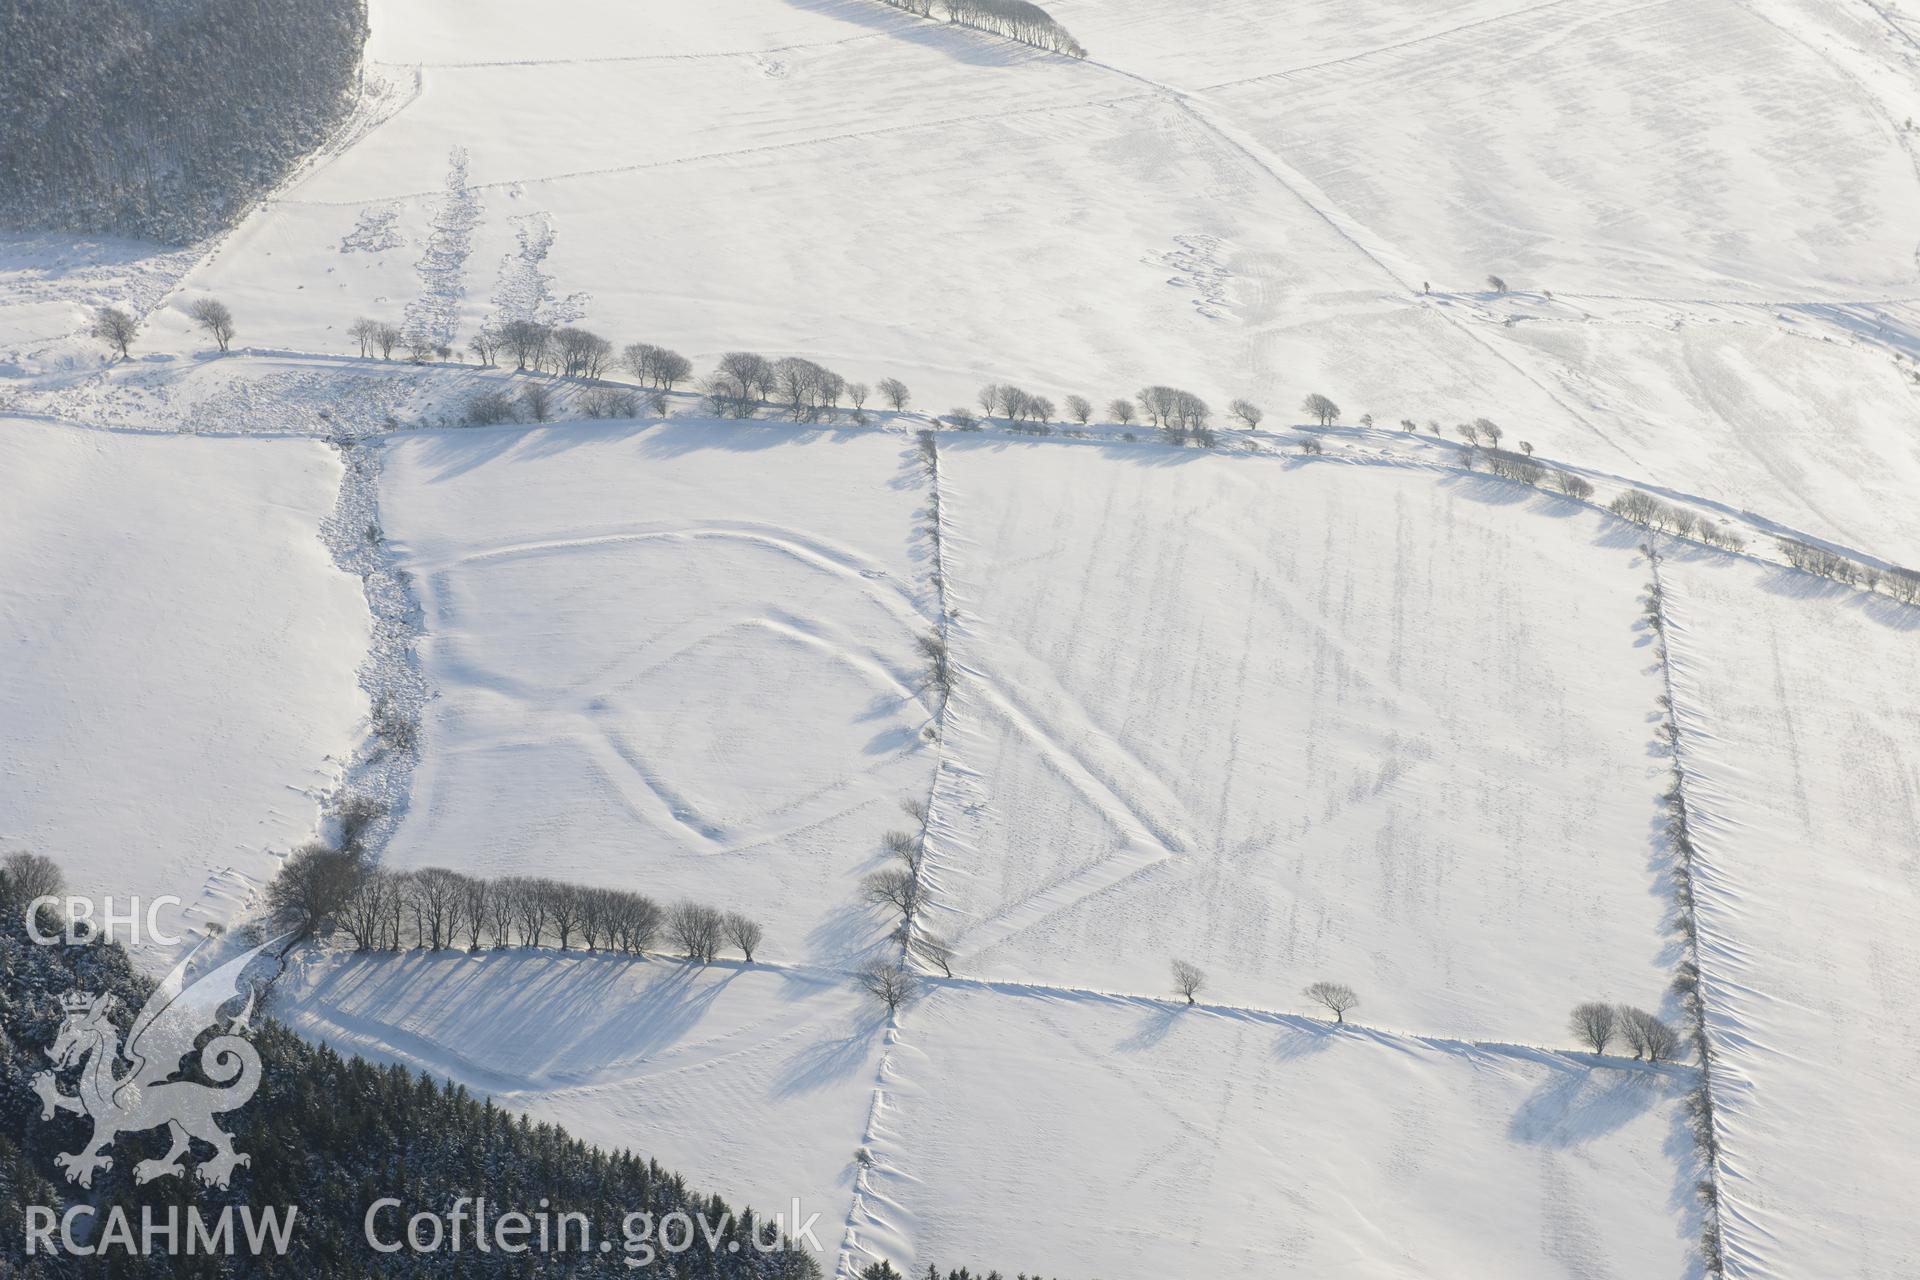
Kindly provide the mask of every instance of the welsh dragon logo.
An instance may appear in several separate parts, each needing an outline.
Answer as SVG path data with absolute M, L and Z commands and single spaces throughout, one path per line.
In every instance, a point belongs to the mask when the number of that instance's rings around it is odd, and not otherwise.
M 250 987 L 243 1008 L 229 1019 L 226 1031 L 210 1039 L 199 1054 L 200 1069 L 216 1086 L 172 1079 L 202 1033 L 218 1025 L 222 1007 L 240 998 L 242 972 L 272 941 L 247 951 L 189 985 L 185 976 L 200 948 L 196 947 L 155 989 L 131 1027 L 123 1053 L 118 1032 L 108 1018 L 114 996 L 71 991 L 60 998 L 66 1018 L 48 1054 L 59 1070 L 80 1066 L 77 1094 L 61 1094 L 54 1070 L 36 1074 L 32 1086 L 41 1099 L 43 1121 L 63 1110 L 92 1118 L 93 1136 L 78 1152 L 54 1157 L 69 1181 L 90 1188 L 96 1170 L 112 1168 L 111 1149 L 118 1135 L 167 1126 L 172 1144 L 163 1158 L 141 1160 L 134 1169 L 136 1183 L 184 1173 L 192 1138 L 214 1147 L 214 1155 L 196 1166 L 201 1183 L 226 1188 L 234 1168 L 251 1163 L 215 1121 L 215 1115 L 242 1107 L 257 1090 L 262 1069 L 258 1052 L 244 1036 L 255 1005 Z M 117 1069 L 122 1058 L 131 1066 L 122 1074 Z

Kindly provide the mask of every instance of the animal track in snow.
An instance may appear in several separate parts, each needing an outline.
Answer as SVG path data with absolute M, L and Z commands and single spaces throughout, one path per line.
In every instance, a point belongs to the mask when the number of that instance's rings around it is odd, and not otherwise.
M 341 240 L 341 253 L 364 252 L 377 253 L 399 247 L 404 241 L 397 229 L 398 209 L 396 205 L 387 204 L 363 209 L 354 228 Z
M 1220 261 L 1223 242 L 1217 237 L 1205 234 L 1175 236 L 1174 248 L 1143 260 L 1150 265 L 1173 270 L 1175 274 L 1166 281 L 1171 287 L 1194 290 L 1193 306 L 1199 313 L 1211 319 L 1225 319 L 1235 303 L 1229 290 L 1233 275 Z
M 465 294 L 466 261 L 471 251 L 473 229 L 481 218 L 478 194 L 469 186 L 466 149 L 457 147 L 451 151 L 444 195 L 432 219 L 432 229 L 417 267 L 422 282 L 422 296 L 408 306 L 403 327 L 408 336 L 421 335 L 441 345 L 451 345 L 458 326 L 460 303 Z
M 584 317 L 591 295 L 585 292 L 572 293 L 556 301 L 551 294 L 552 274 L 542 269 L 556 237 L 552 216 L 544 210 L 512 217 L 518 243 L 516 251 L 502 256 L 497 289 L 494 296 L 495 324 L 528 319 L 555 326 L 570 324 Z

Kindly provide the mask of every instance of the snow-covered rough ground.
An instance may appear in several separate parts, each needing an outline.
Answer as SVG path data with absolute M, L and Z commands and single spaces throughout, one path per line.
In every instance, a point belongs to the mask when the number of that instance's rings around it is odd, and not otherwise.
M 0 849 L 31 848 L 62 863 L 73 891 L 90 897 L 179 895 L 188 925 L 224 924 L 241 913 L 290 847 L 314 835 L 320 796 L 334 785 L 367 711 L 353 674 L 367 645 L 367 612 L 358 581 L 335 568 L 318 536 L 319 521 L 332 510 L 342 470 L 335 454 L 320 442 L 145 437 L 0 417 L 0 713 Z M 177 928 L 181 915 L 162 911 L 160 921 Z
M 1675 696 L 1706 878 L 1700 920 L 1722 1131 L 1731 1259 L 1742 1276 L 1906 1277 L 1920 1272 L 1920 1247 L 1910 1211 L 1919 1149 L 1920 987 L 1920 716 L 1911 694 L 1920 675 L 1920 610 L 1885 606 L 1808 576 L 1707 557 L 1663 562 L 1671 609 Z

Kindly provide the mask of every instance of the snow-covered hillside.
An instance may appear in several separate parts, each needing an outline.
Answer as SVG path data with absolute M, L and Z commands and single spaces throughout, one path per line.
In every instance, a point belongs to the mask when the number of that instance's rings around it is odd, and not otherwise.
M 533 877 L 745 912 L 768 930 L 756 958 L 530 948 L 296 952 L 276 1012 L 308 1037 L 445 1076 L 596 1143 L 655 1155 L 736 1199 L 822 1211 L 827 1271 L 984 1265 L 1065 1277 L 1712 1277 L 1910 1276 L 1920 1269 L 1906 1193 L 1920 1178 L 1920 878 L 1919 608 L 1781 567 L 1780 535 L 1830 543 L 1875 575 L 1920 560 L 1919 21 L 1878 0 L 1056 0 L 1047 7 L 1090 53 L 1066 58 L 866 0 L 566 0 L 374 0 L 361 101 L 343 129 L 227 236 L 185 249 L 36 237 L 0 241 L 0 851 L 50 852 L 84 892 L 180 893 L 199 924 L 242 918 L 287 849 L 331 829 L 323 803 L 345 781 L 392 805 L 371 836 L 384 869 Z M 696 376 L 591 422 L 586 381 L 478 364 L 466 340 L 523 319 L 684 351 Z M 811 358 L 862 382 L 903 378 L 912 403 L 812 422 L 718 420 L 697 381 L 731 350 Z M 1651 1009 L 1687 1037 L 1679 1062 L 1580 1049 L 1567 1013 L 1585 999 Z M 1093 401 L 1092 421 L 1021 433 L 946 413 L 995 381 Z M 1111 417 L 1149 383 L 1185 386 L 1214 405 L 1215 448 Z M 1632 486 L 1720 522 L 1745 548 L 1712 550 L 1606 512 Z M 912 928 L 862 888 L 922 804 Z M 547 386 L 555 422 L 463 428 L 477 396 Z M 858 966 L 908 955 L 923 989 L 893 1017 L 856 990 Z M 1550 472 L 1537 487 L 1489 476 L 1479 418 Z M 364 316 L 418 334 L 423 358 L 363 356 L 350 328 Z M 141 320 L 130 358 L 109 360 L 86 329 L 103 304 Z M 236 314 L 234 351 L 217 353 L 187 308 L 215 296 Z M 1357 989 L 1343 1027 L 1302 993 L 1317 979 Z M 1308 392 L 1332 397 L 1336 421 L 1297 425 Z M 1237 396 L 1266 408 L 1261 430 L 1225 421 Z M 1205 973 L 1188 1002 L 1170 981 L 1175 959 Z M 943 698 L 929 652 L 958 672 Z
M 1662 573 L 1671 595 L 1676 703 L 1708 888 L 1701 898 L 1702 968 L 1718 1055 L 1714 1065 L 1739 1275 L 1901 1277 L 1920 1270 L 1920 1249 L 1907 1208 L 1920 1141 L 1920 1006 L 1920 950 L 1914 929 L 1920 906 L 1920 713 L 1909 695 L 1920 675 L 1920 610 L 1883 608 L 1805 576 L 1715 559 L 1667 559 Z
M 1442 480 L 1417 471 L 1173 453 L 1157 445 L 1113 449 L 958 440 L 942 452 L 959 621 L 954 650 L 971 677 L 955 696 L 933 861 L 940 922 L 980 974 L 1127 990 L 1156 990 L 1174 954 L 1208 969 L 1215 999 L 1284 1006 L 1309 979 L 1336 978 L 1366 989 L 1369 1021 L 1460 1036 L 1551 1042 L 1572 1003 L 1596 992 L 1656 1005 L 1670 975 L 1661 926 L 1668 889 L 1646 839 L 1662 788 L 1648 723 L 1660 690 L 1636 600 L 1645 579 L 1626 527 L 1561 498 L 1518 496 L 1497 480 Z
M 1085 1258 L 1095 1274 L 1143 1274 L 1170 1265 L 1138 1237 L 1269 1194 L 1299 1210 L 1284 1241 L 1210 1232 L 1181 1255 L 1205 1274 L 1263 1276 L 1289 1259 L 1389 1276 L 1410 1256 L 1446 1256 L 1485 1274 L 1548 1274 L 1591 1247 L 1625 1275 L 1680 1267 L 1699 1222 L 1672 1194 L 1704 1172 L 1677 1135 L 1694 1072 L 1555 1054 L 1572 1003 L 1600 996 L 1668 1012 L 1673 888 L 1657 829 L 1666 768 L 1652 737 L 1663 683 L 1638 598 L 1649 570 L 1628 525 L 1568 500 L 1439 470 L 954 434 L 940 446 L 940 515 L 959 687 L 939 717 L 911 644 L 940 617 L 927 526 L 934 490 L 915 441 L 898 433 L 687 422 L 420 432 L 386 441 L 382 509 L 392 551 L 422 592 L 431 709 L 411 806 L 386 858 L 495 876 L 530 871 L 756 913 L 771 930 L 760 961 L 695 975 L 675 962 L 583 957 L 312 961 L 289 991 L 297 1024 L 344 1045 L 439 1071 L 611 1143 L 640 1145 L 733 1178 L 751 1195 L 853 1204 L 847 1258 L 919 1263 L 957 1254 L 981 1221 L 1009 1262 Z M 889 1033 L 843 999 L 853 962 L 886 951 L 887 919 L 859 894 L 903 798 L 932 796 L 926 927 L 953 939 L 956 975 Z M 1425 1232 L 1460 1188 L 1342 1193 L 1407 1216 L 1374 1238 L 1324 1209 L 1332 1182 L 1386 1165 L 1406 1142 L 1460 1153 L 1468 1130 L 1495 1234 Z M 1408 1130 L 1342 1127 L 1370 1089 L 1461 1108 Z M 1365 1033 L 1312 1022 L 1301 988 L 1323 977 L 1359 987 Z M 805 1161 L 740 1141 L 742 1115 L 773 1135 L 805 1109 Z M 1232 1098 L 1293 1096 L 1332 1128 L 1303 1138 L 1276 1101 L 1231 1123 Z M 1208 971 L 1199 1009 L 1166 999 L 1173 957 Z M 1209 1118 L 1137 1110 L 1160 1091 L 1219 1099 Z M 1080 1199 L 1035 1202 L 1023 1178 L 1073 1184 Z M 1127 1156 L 1102 1135 L 1100 1119 L 1144 1126 Z M 1237 1123 L 1269 1136 L 1205 1151 Z M 994 1141 L 1019 1178 L 983 1173 Z M 1337 1151 L 1348 1172 L 1286 1152 Z M 822 1110 L 860 1122 L 827 1137 Z
M 0 848 L 40 849 L 63 862 L 74 891 L 90 897 L 178 895 L 189 926 L 224 925 L 248 908 L 286 850 L 312 834 L 319 796 L 335 785 L 367 709 L 353 675 L 368 642 L 367 614 L 358 581 L 335 568 L 315 531 L 334 506 L 342 469 L 327 446 L 307 440 L 195 439 L 80 430 L 17 418 L 0 418 L 0 638 Z M 171 930 L 182 924 L 179 911 L 157 917 Z
M 1660 1073 L 1601 1069 L 1553 1054 L 1472 1047 L 1376 1032 L 1342 1033 L 1316 1022 L 1052 995 L 942 992 L 916 1012 L 876 1125 L 882 1136 L 859 1223 L 868 1238 L 914 1258 L 963 1256 L 988 1223 L 997 1255 L 1028 1268 L 1067 1256 L 1085 1276 L 1681 1276 L 1693 1274 L 1696 1221 L 1677 1112 L 1685 1079 Z
M 881 831 L 901 823 L 900 801 L 929 791 L 931 711 L 914 650 L 927 590 L 912 532 L 921 494 L 907 441 L 894 434 L 662 426 L 649 430 L 567 427 L 406 436 L 388 443 L 382 501 L 393 549 L 424 597 L 426 678 L 435 692 L 409 816 L 386 855 L 390 866 L 444 865 L 495 875 L 524 871 L 533 855 L 544 872 L 588 884 L 633 884 L 666 901 L 689 896 L 755 914 L 768 926 L 768 956 L 841 960 L 870 946 L 883 931 L 856 906 L 859 876 L 877 864 Z
M 458 348 L 481 322 L 524 316 L 580 321 L 621 341 L 658 340 L 705 359 L 733 347 L 808 355 L 857 377 L 903 376 L 931 409 L 964 402 L 987 379 L 1104 399 L 1156 380 L 1290 407 L 1311 390 L 1387 421 L 1492 418 L 1558 456 L 1694 491 L 1896 559 L 1920 559 L 1912 524 L 1889 515 L 1920 480 L 1913 359 L 1920 351 L 1915 205 L 1913 46 L 1885 24 L 1793 0 L 1724 4 L 1314 3 L 1277 18 L 1268 5 L 1069 0 L 1056 14 L 1092 51 L 1076 61 L 915 18 L 870 0 L 680 0 L 644 10 L 586 0 L 539 27 L 445 1 L 374 7 L 365 132 L 271 201 L 184 279 L 148 339 L 178 353 L 199 349 L 183 305 L 208 292 L 231 302 L 250 346 L 343 353 L 356 315 L 426 326 Z

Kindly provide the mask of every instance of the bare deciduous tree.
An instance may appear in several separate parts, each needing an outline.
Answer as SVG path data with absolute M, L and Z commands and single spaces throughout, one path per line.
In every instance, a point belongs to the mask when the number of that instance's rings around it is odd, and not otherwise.
M 525 412 L 534 422 L 546 422 L 552 417 L 553 397 L 552 389 L 542 382 L 531 381 L 522 386 L 520 398 Z
M 612 914 L 615 908 L 616 892 L 608 889 L 576 885 L 558 884 L 555 890 L 566 894 L 572 901 L 574 909 L 573 925 L 577 928 L 582 941 L 589 952 L 597 950 L 603 945 L 611 946 Z
M 1669 1060 L 1677 1056 L 1682 1039 L 1672 1026 L 1655 1016 L 1649 1015 L 1643 1026 L 1648 1061 L 1657 1062 Z
M 950 978 L 953 976 L 952 963 L 955 956 L 954 948 L 940 936 L 924 932 L 909 939 L 911 946 L 931 963 L 939 968 L 943 976 Z
M 1316 981 L 1305 988 L 1303 994 L 1336 1014 L 1336 1023 L 1344 1023 L 1344 1013 L 1360 1004 L 1359 998 L 1352 988 L 1344 984 L 1327 981 Z
M 773 384 L 790 417 L 797 422 L 815 422 L 829 410 L 840 391 L 841 378 L 815 362 L 797 357 L 787 357 L 777 361 L 773 367 Z
M 464 898 L 464 876 L 447 868 L 429 867 L 414 872 L 407 877 L 407 888 L 425 932 L 419 942 L 431 950 L 439 950 L 454 943 Z
M 902 860 L 910 870 L 917 871 L 921 863 L 923 850 L 919 834 L 895 830 L 885 833 L 882 838 L 883 845 L 890 854 Z
M 677 352 L 663 349 L 656 360 L 654 377 L 659 391 L 670 392 L 678 383 L 692 376 L 692 363 L 687 357 Z
M 583 902 L 578 886 L 543 878 L 539 883 L 538 890 L 546 900 L 546 910 L 561 950 L 568 949 L 573 935 L 580 925 Z
M 1204 430 L 1210 415 L 1210 409 L 1204 401 L 1192 393 L 1176 388 L 1157 384 L 1142 388 L 1137 398 L 1144 413 L 1152 425 L 1174 433 L 1184 433 Z
M 725 935 L 723 917 L 716 909 L 692 902 L 681 902 L 668 911 L 667 928 L 669 936 L 689 958 L 709 963 L 715 958 Z
M 754 416 L 760 399 L 771 389 L 774 379 L 774 364 L 758 353 L 736 351 L 724 354 L 713 372 L 706 380 L 705 391 L 712 411 L 725 416 L 744 419 Z
M 1205 974 L 1200 968 L 1185 960 L 1175 959 L 1170 964 L 1171 975 L 1176 993 L 1184 998 L 1189 1005 L 1193 1005 L 1197 994 L 1205 985 Z
M 724 920 L 725 938 L 741 951 L 747 963 L 752 964 L 755 951 L 764 937 L 764 929 L 757 921 L 738 913 L 729 913 Z
M 1090 401 L 1081 395 L 1070 395 L 1065 398 L 1065 403 L 1069 417 L 1078 424 L 1085 425 L 1090 421 L 1093 409 Z
M 36 898 L 57 896 L 64 891 L 64 877 L 58 865 L 46 856 L 23 850 L 8 854 L 0 864 L 0 901 L 8 912 L 17 914 Z
M 230 341 L 234 334 L 234 320 L 231 310 L 222 302 L 210 297 L 196 300 L 188 309 L 188 316 L 214 338 L 221 352 L 228 352 Z
M 493 388 L 477 392 L 468 400 L 463 413 L 463 421 L 466 425 L 477 426 L 492 425 L 513 421 L 515 414 L 515 398 L 502 389 Z
M 391 873 L 375 870 L 361 878 L 338 914 L 338 923 L 359 950 L 377 949 L 386 945 L 390 934 L 389 918 L 397 909 L 397 887 Z
M 493 947 L 498 949 L 510 946 L 512 939 L 512 929 L 518 908 L 517 896 L 520 880 L 509 877 L 490 881 L 487 904 L 487 916 Z
M 888 377 L 878 383 L 878 391 L 889 407 L 896 411 L 904 411 L 912 399 L 908 386 L 898 378 Z
M 1263 411 L 1251 402 L 1244 399 L 1236 399 L 1229 405 L 1229 413 L 1232 418 L 1239 422 L 1249 431 L 1258 427 L 1263 418 Z
M 1615 1034 L 1617 1023 L 1617 1014 L 1613 1005 L 1601 1002 L 1586 1002 L 1575 1006 L 1570 1016 L 1569 1027 L 1575 1037 L 1597 1054 L 1603 1053 Z
M 546 360 L 552 339 L 552 331 L 550 327 L 528 319 L 517 319 L 506 322 L 499 330 L 500 340 L 506 351 L 514 357 L 517 371 L 541 368 Z
M 1641 1058 L 1645 1052 L 1646 1044 L 1642 1021 L 1647 1015 L 1632 1006 L 1623 1003 L 1615 1006 L 1615 1027 L 1632 1052 L 1635 1059 Z
M 597 379 L 602 375 L 612 354 L 611 344 L 599 335 L 578 327 L 563 327 L 553 331 L 551 338 L 552 355 L 561 376 Z
M 401 330 L 395 325 L 383 322 L 376 325 L 373 332 L 373 343 L 378 349 L 383 360 L 390 359 L 394 350 L 400 343 L 403 336 Z
M 915 998 L 918 990 L 918 981 L 914 974 L 900 963 L 876 960 L 861 968 L 856 975 L 856 982 L 862 990 L 885 1006 L 889 1016 L 896 1014 L 900 1007 Z
M 515 908 L 515 921 L 522 945 L 537 947 L 542 945 L 547 926 L 548 898 L 543 882 L 533 878 L 517 877 L 508 882 Z
M 955 681 L 955 673 L 946 639 L 938 632 L 930 632 L 917 638 L 916 646 L 928 662 L 929 681 L 944 699 L 951 695 Z
M 674 386 L 691 375 L 692 369 L 691 363 L 685 356 L 664 347 L 645 343 L 634 343 L 623 349 L 622 360 L 636 379 L 659 391 L 671 391 Z
M 1621 1004 L 1615 1008 L 1616 1027 L 1637 1060 L 1643 1057 L 1650 1062 L 1664 1061 L 1674 1056 L 1680 1044 L 1680 1036 L 1671 1026 L 1656 1016 L 1633 1006 Z
M 92 334 L 115 349 L 122 358 L 129 357 L 131 343 L 137 334 L 137 324 L 131 315 L 122 309 L 111 306 L 103 306 L 97 312 Z
M 1566 471 L 1557 471 L 1554 476 L 1554 481 L 1561 492 L 1571 497 L 1584 500 L 1590 498 L 1594 491 L 1592 484 L 1583 478 Z
M 862 891 L 869 902 L 894 907 L 910 918 L 921 902 L 921 892 L 918 879 L 910 869 L 899 867 L 887 867 L 869 874 L 862 881 Z
M 588 387 L 579 396 L 578 403 L 587 417 L 596 419 L 617 418 L 630 418 L 636 416 L 639 406 L 636 394 L 628 388 L 612 385 L 601 384 Z
M 310 842 L 291 853 L 266 889 L 265 901 L 270 915 L 291 925 L 294 934 L 287 947 L 327 929 L 338 912 L 346 905 L 367 869 L 359 855 Z
M 622 348 L 621 361 L 637 381 L 652 384 L 654 361 L 658 352 L 664 349 L 649 343 L 632 343 Z
M 1329 426 L 1338 421 L 1341 412 L 1338 405 L 1326 396 L 1316 393 L 1307 396 L 1302 404 L 1303 412 L 1315 420 L 1323 427 Z
M 625 953 L 637 955 L 642 954 L 654 945 L 665 919 L 665 913 L 652 899 L 640 894 L 621 894 L 614 927 L 618 944 Z
M 461 876 L 460 881 L 460 893 L 459 912 L 470 952 L 478 952 L 481 948 L 481 939 L 491 915 L 494 882 L 485 876 Z
M 359 792 L 342 792 L 333 803 L 331 812 L 340 829 L 340 848 L 357 851 L 363 848 L 367 832 L 389 812 L 389 805 L 373 796 Z
M 359 317 L 347 328 L 348 335 L 358 341 L 360 357 L 365 358 L 370 356 L 379 326 L 378 322 L 366 317 Z

